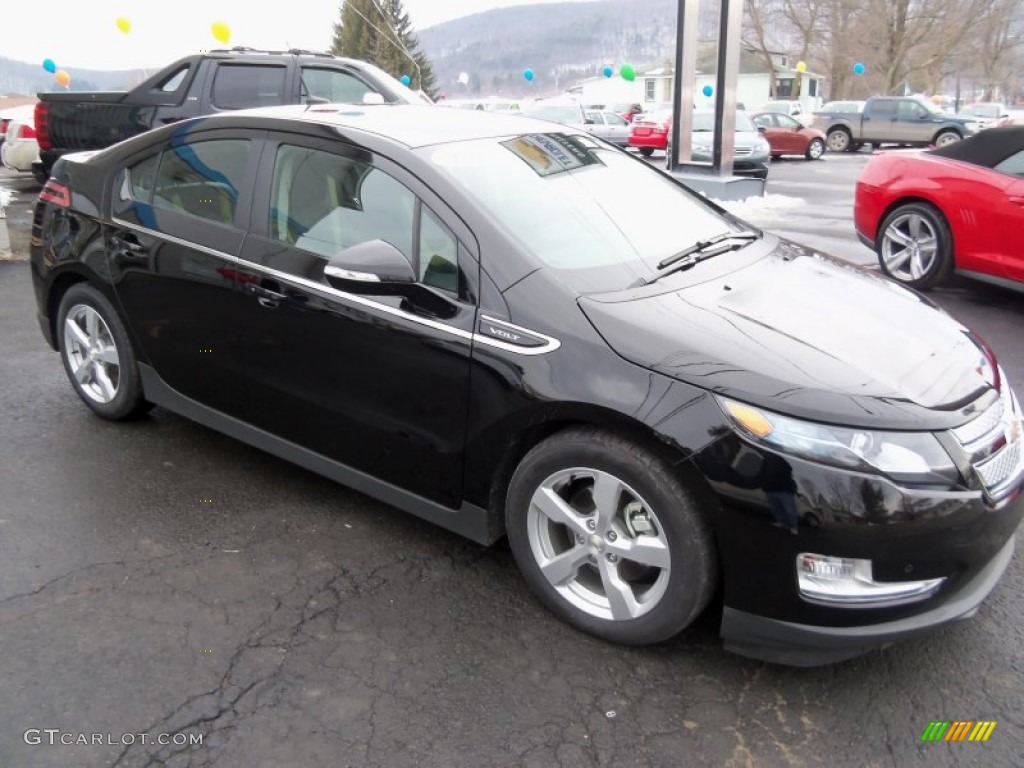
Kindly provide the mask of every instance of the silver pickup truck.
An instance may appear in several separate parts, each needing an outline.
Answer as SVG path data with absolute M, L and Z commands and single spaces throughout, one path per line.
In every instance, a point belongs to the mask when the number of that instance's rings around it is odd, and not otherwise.
M 867 142 L 874 145 L 889 144 L 924 146 L 932 145 L 941 146 L 971 136 L 979 130 L 979 123 L 969 118 L 953 117 L 938 111 L 931 105 L 919 99 L 910 97 L 872 97 L 867 99 L 862 110 L 858 112 L 838 112 L 820 111 L 814 113 L 813 126 L 826 133 L 828 149 L 833 152 L 854 151 Z

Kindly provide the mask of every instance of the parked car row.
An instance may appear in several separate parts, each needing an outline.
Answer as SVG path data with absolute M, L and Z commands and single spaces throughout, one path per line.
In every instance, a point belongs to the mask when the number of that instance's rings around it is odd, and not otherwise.
M 33 163 L 38 161 L 39 151 L 34 122 L 34 105 L 25 105 L 6 109 L 0 112 L 0 164 L 10 169 L 20 172 L 30 172 Z

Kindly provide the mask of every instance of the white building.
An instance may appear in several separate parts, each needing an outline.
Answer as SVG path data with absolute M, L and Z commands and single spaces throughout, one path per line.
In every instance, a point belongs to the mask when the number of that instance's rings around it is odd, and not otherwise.
M 616 73 L 612 78 L 596 77 L 585 80 L 570 90 L 585 105 L 629 104 L 638 103 L 645 109 L 657 104 L 670 105 L 673 99 L 674 74 L 671 69 L 662 68 L 638 73 L 634 82 L 628 82 Z M 805 112 L 812 112 L 822 105 L 824 80 L 823 76 L 807 71 L 799 73 L 787 54 L 771 53 L 776 87 L 775 99 L 800 100 Z M 755 110 L 771 99 L 769 83 L 772 75 L 763 56 L 745 48 L 741 53 L 740 70 L 737 81 L 737 101 L 744 109 Z M 716 87 L 715 71 L 698 71 L 695 82 L 695 107 L 710 108 L 714 106 L 714 92 L 710 97 L 703 95 L 704 86 Z M 798 77 L 800 82 L 800 96 L 793 95 Z M 714 56 L 709 58 L 713 68 Z

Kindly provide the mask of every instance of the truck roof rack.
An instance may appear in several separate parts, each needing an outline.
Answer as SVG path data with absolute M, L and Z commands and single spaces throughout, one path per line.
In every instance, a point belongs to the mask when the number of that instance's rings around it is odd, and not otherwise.
M 333 54 L 302 49 L 295 48 L 284 50 L 266 50 L 243 46 L 235 46 L 229 49 L 225 48 L 221 49 L 212 49 L 207 52 L 211 54 L 237 54 L 274 55 L 304 55 L 327 58 L 336 58 Z

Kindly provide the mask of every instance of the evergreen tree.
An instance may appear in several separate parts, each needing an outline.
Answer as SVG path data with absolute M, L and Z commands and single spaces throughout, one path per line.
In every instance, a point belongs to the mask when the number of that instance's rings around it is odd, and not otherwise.
M 437 97 L 436 81 L 429 59 L 419 48 L 418 40 L 401 0 L 343 0 L 338 21 L 334 26 L 334 36 L 331 49 L 333 54 L 371 62 L 395 77 L 409 76 L 412 90 L 423 90 L 433 98 Z

